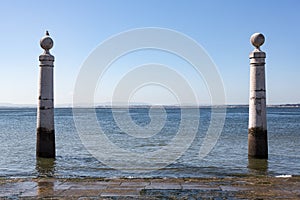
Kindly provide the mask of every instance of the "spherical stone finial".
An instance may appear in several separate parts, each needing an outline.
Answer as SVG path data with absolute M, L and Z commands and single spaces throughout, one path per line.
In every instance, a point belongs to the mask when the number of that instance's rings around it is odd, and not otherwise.
M 254 46 L 258 49 L 260 49 L 260 46 L 262 46 L 265 40 L 265 38 L 263 34 L 261 33 L 255 33 L 251 36 L 250 40 L 253 46 Z
M 40 46 L 47 52 L 53 47 L 53 41 L 51 37 L 50 38 L 49 33 L 50 32 L 46 31 L 46 35 L 42 38 L 41 38 L 40 42 Z

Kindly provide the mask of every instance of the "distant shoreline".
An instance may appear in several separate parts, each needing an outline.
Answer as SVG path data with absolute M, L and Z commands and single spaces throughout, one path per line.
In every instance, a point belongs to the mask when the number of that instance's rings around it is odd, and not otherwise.
M 55 108 L 106 108 L 113 108 L 117 109 L 130 108 L 151 108 L 149 107 L 156 108 L 162 108 L 160 107 L 167 108 L 217 108 L 239 108 L 243 107 L 248 108 L 248 105 L 242 104 L 222 105 L 182 105 L 184 106 L 176 105 L 159 105 L 141 104 L 137 104 L 137 105 L 133 104 L 128 106 L 126 105 L 110 105 L 106 104 L 108 105 L 100 105 L 92 106 L 84 105 L 80 106 L 72 107 L 72 105 L 56 105 Z M 1 105 L 0 103 L 0 109 L 19 108 L 36 108 L 36 105 L 31 104 L 25 105 L 27 104 L 9 104 Z M 272 108 L 296 108 L 300 107 L 300 104 L 270 104 L 272 105 L 267 105 L 267 107 Z

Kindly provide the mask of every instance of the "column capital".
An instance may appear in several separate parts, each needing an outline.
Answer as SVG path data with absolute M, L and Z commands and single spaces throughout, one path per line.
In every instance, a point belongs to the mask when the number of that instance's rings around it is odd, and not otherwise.
M 40 43 L 41 49 L 42 47 L 45 51 L 44 52 L 44 54 L 49 54 L 51 55 L 49 51 L 52 48 L 54 43 L 51 37 L 50 36 L 48 31 L 47 30 L 45 36 L 41 38 Z
M 264 44 L 265 40 L 265 38 L 263 34 L 261 33 L 255 33 L 250 37 L 250 41 L 255 48 L 254 52 L 255 51 L 260 51 L 260 46 L 262 46 Z
M 47 66 L 53 67 L 53 64 L 54 60 L 55 60 L 53 55 L 51 55 L 49 50 L 52 48 L 54 43 L 51 37 L 50 36 L 48 31 L 47 30 L 45 36 L 41 38 L 40 43 L 41 48 L 45 49 L 44 50 L 44 52 L 39 56 L 40 66 L 40 67 Z
M 249 55 L 250 62 L 251 66 L 264 66 L 265 62 L 266 54 L 265 52 L 261 51 L 260 47 L 264 44 L 265 40 L 265 38 L 263 34 L 261 33 L 255 33 L 250 37 L 250 41 L 255 48 Z

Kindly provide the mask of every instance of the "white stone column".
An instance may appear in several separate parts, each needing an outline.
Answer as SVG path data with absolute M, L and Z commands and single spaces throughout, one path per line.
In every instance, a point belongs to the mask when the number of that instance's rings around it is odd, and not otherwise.
M 45 36 L 40 40 L 40 46 L 44 49 L 44 53 L 39 56 L 40 66 L 39 89 L 38 99 L 37 114 L 37 134 L 36 153 L 37 157 L 51 158 L 55 158 L 55 141 L 54 118 L 54 114 L 53 91 L 53 68 L 54 56 L 50 54 L 49 50 L 53 47 L 53 41 L 50 37 L 48 31 L 47 31 Z
M 265 60 L 266 56 L 265 52 L 260 50 L 260 46 L 264 43 L 265 39 L 261 33 L 256 33 L 251 36 L 251 42 L 255 48 L 249 55 L 250 61 L 250 89 L 249 112 L 249 116 L 248 139 L 248 154 L 250 157 L 261 158 L 268 158 L 268 153 L 267 130 L 266 107 L 266 101 L 265 78 Z

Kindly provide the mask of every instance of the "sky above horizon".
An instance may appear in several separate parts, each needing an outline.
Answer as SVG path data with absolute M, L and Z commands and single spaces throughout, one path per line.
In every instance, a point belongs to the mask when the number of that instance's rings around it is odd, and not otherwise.
M 223 81 L 226 97 L 226 104 L 248 104 L 249 94 L 249 53 L 254 49 L 249 40 L 251 35 L 256 32 L 262 32 L 266 38 L 265 44 L 260 48 L 267 53 L 266 67 L 267 104 L 300 103 L 300 85 L 298 57 L 300 42 L 300 1 L 295 0 L 279 1 L 255 0 L 250 2 L 230 0 L 226 1 L 219 0 L 205 1 L 192 0 L 188 1 L 160 0 L 144 1 L 138 0 L 118 1 L 114 0 L 60 1 L 56 0 L 47 2 L 7 0 L 2 0 L 0 4 L 1 37 L 0 82 L 0 104 L 8 103 L 19 104 L 37 104 L 37 98 L 39 67 L 38 56 L 43 52 L 39 45 L 40 38 L 44 36 L 47 29 L 54 41 L 54 46 L 51 52 L 55 57 L 54 69 L 55 87 L 55 104 L 72 104 L 74 88 L 79 73 L 84 62 L 95 48 L 103 42 L 114 35 L 133 29 L 148 27 L 156 27 L 174 30 L 191 38 L 202 46 L 215 64 Z M 177 70 L 189 80 L 199 100 L 198 104 L 209 104 L 209 92 L 205 87 L 205 81 L 200 77 L 196 77 L 189 65 L 175 56 L 163 52 L 148 50 L 127 55 L 119 59 L 98 84 L 95 94 L 95 102 L 102 103 L 110 101 L 115 86 L 123 73 L 127 73 L 138 65 L 150 63 L 161 63 Z M 174 104 L 176 98 L 167 89 L 156 85 L 142 87 L 132 95 L 131 102 L 145 102 L 159 104 Z

